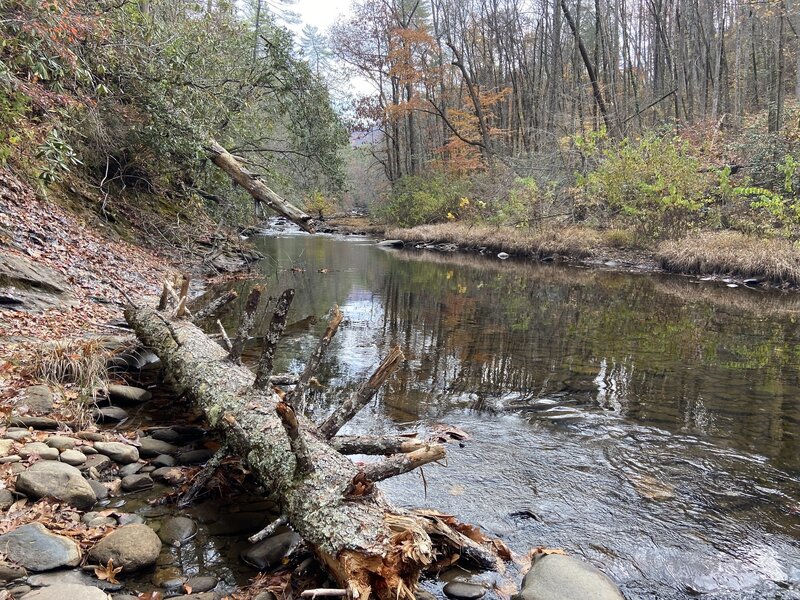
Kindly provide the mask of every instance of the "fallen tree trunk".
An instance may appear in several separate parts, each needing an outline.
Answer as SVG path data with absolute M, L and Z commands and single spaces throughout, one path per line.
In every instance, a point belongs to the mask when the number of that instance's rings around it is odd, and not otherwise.
M 264 204 L 282 216 L 297 224 L 300 228 L 309 233 L 314 233 L 314 229 L 311 221 L 312 217 L 307 214 L 282 198 L 265 184 L 259 178 L 244 167 L 239 161 L 217 142 L 212 139 L 209 143 L 207 149 L 212 162 L 231 176 L 235 182 L 246 190 L 256 201 Z
M 177 391 L 187 393 L 204 412 L 211 426 L 220 431 L 232 452 L 244 457 L 254 473 L 279 500 L 284 519 L 305 539 L 352 599 L 411 600 L 420 571 L 436 559 L 435 538 L 448 547 L 448 553 L 461 553 L 466 542 L 464 537 L 441 535 L 442 524 L 431 527 L 432 520 L 393 507 L 372 483 L 370 473 L 378 480 L 442 458 L 445 451 L 437 444 L 410 444 L 400 449 L 404 454 L 387 459 L 386 469 L 372 463 L 361 469 L 333 447 L 312 422 L 299 414 L 269 386 L 258 388 L 252 371 L 229 360 L 227 352 L 188 320 L 168 319 L 164 313 L 154 309 L 130 306 L 126 310 L 126 317 L 140 339 L 161 358 L 165 371 L 176 384 Z M 348 402 L 345 411 L 352 415 L 352 402 Z

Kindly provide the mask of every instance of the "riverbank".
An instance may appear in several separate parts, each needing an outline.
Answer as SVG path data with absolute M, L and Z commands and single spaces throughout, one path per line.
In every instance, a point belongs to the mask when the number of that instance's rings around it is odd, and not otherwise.
M 632 233 L 622 230 L 597 230 L 586 227 L 573 226 L 539 230 L 464 224 L 457 222 L 408 228 L 384 228 L 382 234 L 386 239 L 402 241 L 406 247 L 469 251 L 546 261 L 558 261 L 634 271 L 658 271 L 679 274 L 706 276 L 735 283 L 793 289 L 800 285 L 800 251 L 790 240 L 764 239 L 732 231 L 697 232 L 680 239 L 662 241 L 648 248 L 636 245 Z M 331 222 L 339 233 L 363 233 L 368 223 L 373 235 L 382 231 L 379 225 L 352 219 L 346 223 Z

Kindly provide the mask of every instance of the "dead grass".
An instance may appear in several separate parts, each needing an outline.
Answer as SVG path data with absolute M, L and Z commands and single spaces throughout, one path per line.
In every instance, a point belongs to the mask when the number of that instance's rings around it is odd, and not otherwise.
M 407 229 L 394 229 L 386 232 L 386 239 L 399 239 L 405 242 L 421 242 L 431 244 L 452 243 L 464 248 L 482 248 L 494 252 L 504 252 L 513 255 L 541 258 L 556 256 L 575 258 L 588 258 L 604 243 L 601 234 L 595 230 L 576 226 L 555 227 L 547 230 L 537 230 L 456 223 L 425 225 Z
M 800 284 L 800 252 L 797 246 L 788 240 L 770 239 L 762 239 L 736 232 L 704 232 L 688 236 L 684 239 L 663 242 L 656 248 L 656 257 L 662 267 L 667 271 L 699 274 L 729 274 L 734 276 L 760 278 L 775 284 L 789 283 L 795 285 Z

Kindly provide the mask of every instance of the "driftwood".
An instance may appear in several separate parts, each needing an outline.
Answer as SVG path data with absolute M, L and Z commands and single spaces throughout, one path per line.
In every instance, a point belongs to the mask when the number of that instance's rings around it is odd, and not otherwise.
M 403 359 L 400 350 L 395 348 L 366 383 L 318 428 L 270 385 L 255 386 L 255 374 L 229 357 L 229 352 L 202 332 L 189 319 L 169 318 L 167 312 L 131 305 L 126 310 L 126 317 L 141 340 L 159 356 L 179 393 L 184 393 L 203 411 L 210 425 L 220 432 L 231 455 L 243 456 L 252 471 L 279 501 L 282 513 L 277 523 L 286 523 L 299 533 L 351 599 L 412 600 L 419 573 L 443 555 L 479 556 L 484 564 L 497 555 L 490 547 L 470 541 L 449 525 L 453 517 L 434 518 L 435 513 L 416 514 L 393 507 L 372 483 L 444 458 L 444 449 L 438 444 L 405 438 L 392 438 L 383 443 L 377 439 L 333 438 L 333 444 L 328 440 L 364 405 Z M 349 451 L 374 447 L 376 453 L 399 452 L 383 460 L 360 467 L 333 446 Z M 264 538 L 275 528 L 274 524 L 253 537 Z M 261 378 L 273 383 L 265 368 Z M 277 321 L 286 316 L 278 309 Z
M 214 164 L 230 175 L 235 182 L 242 187 L 253 197 L 256 202 L 264 204 L 282 216 L 297 224 L 300 228 L 309 233 L 314 233 L 312 218 L 307 214 L 282 198 L 265 184 L 254 174 L 245 168 L 240 162 L 215 140 L 210 140 L 207 149 L 209 156 Z

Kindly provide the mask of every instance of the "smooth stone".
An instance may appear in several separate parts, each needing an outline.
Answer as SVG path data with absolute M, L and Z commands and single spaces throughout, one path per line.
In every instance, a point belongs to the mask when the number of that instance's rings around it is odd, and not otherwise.
M 180 547 L 195 536 L 197 532 L 197 525 L 191 518 L 180 516 L 166 518 L 162 523 L 158 533 L 159 538 L 166 544 L 173 547 Z
M 81 558 L 81 552 L 78 544 L 69 538 L 52 533 L 39 523 L 29 523 L 0 536 L 0 551 L 8 560 L 21 566 L 30 571 L 44 571 L 66 566 L 76 566 L 80 564 Z
M 161 568 L 156 570 L 151 578 L 151 582 L 155 585 L 167 589 L 173 589 L 182 585 L 186 579 L 185 578 L 180 568 L 172 566 Z
M 211 576 L 195 576 L 190 578 L 186 581 L 186 585 L 191 589 L 193 593 L 198 593 L 207 592 L 213 589 L 218 584 L 218 578 Z
M 98 454 L 98 452 L 94 447 L 90 446 L 82 446 L 78 449 L 86 456 Z
M 129 417 L 128 412 L 121 408 L 113 406 L 98 408 L 93 413 L 96 421 L 103 423 L 117 423 L 125 420 Z
M 27 578 L 27 583 L 35 588 L 48 587 L 61 584 L 71 584 L 95 587 L 107 591 L 116 591 L 122 589 L 123 584 L 112 584 L 106 581 L 98 579 L 78 569 L 66 571 L 64 570 L 55 571 L 33 575 Z
M 89 441 L 103 441 L 105 438 L 103 434 L 98 432 L 90 431 L 80 431 L 76 434 L 78 438 Z
M 137 514 L 129 513 L 118 514 L 117 520 L 120 526 L 132 524 L 145 524 L 145 519 L 141 516 Z
M 49 446 L 63 452 L 63 451 L 68 450 L 75 448 L 76 444 L 76 440 L 74 438 L 63 436 L 51 436 L 44 441 Z
M 265 591 L 260 593 L 252 600 L 277 600 L 277 599 L 274 593 L 269 591 Z
M 103 500 L 107 499 L 109 495 L 109 491 L 107 487 L 98 481 L 90 479 L 87 482 L 94 492 L 96 496 L 97 500 Z
M 569 556 L 554 554 L 550 554 L 537 559 L 524 578 L 521 591 L 513 599 L 518 600 L 625 600 L 618 588 L 611 579 L 591 564 Z
M 182 465 L 194 465 L 204 463 L 210 459 L 213 455 L 213 453 L 206 449 L 199 449 L 181 453 L 177 455 L 177 462 Z
M 4 457 L 9 455 L 14 444 L 14 440 L 8 439 L 0 439 L 0 457 Z
M 486 592 L 486 588 L 482 585 L 458 580 L 454 580 L 446 584 L 443 589 L 444 594 L 449 597 L 460 600 L 476 600 L 484 596 Z
M 6 510 L 13 504 L 15 500 L 14 496 L 10 490 L 6 489 L 0 489 L 0 510 Z
M 377 244 L 378 246 L 396 248 L 403 248 L 405 244 L 403 240 L 393 239 L 387 239 L 383 240 Z
M 152 488 L 154 484 L 153 479 L 147 474 L 132 474 L 134 475 L 129 475 L 123 478 L 121 484 L 122 490 L 128 492 L 140 491 Z
M 162 454 L 174 455 L 179 451 L 179 447 L 167 442 L 162 441 L 151 437 L 142 437 L 139 441 L 140 445 L 139 450 L 140 457 L 155 457 Z
M 7 589 L 8 593 L 14 598 L 22 597 L 23 595 L 29 593 L 32 589 L 30 585 L 22 584 L 11 587 Z
M 112 517 L 101 514 L 101 513 L 92 511 L 84 514 L 81 518 L 81 522 L 90 527 L 115 526 L 117 525 L 117 521 Z
M 151 465 L 144 465 L 140 470 L 140 472 L 145 473 L 151 473 L 156 470 L 156 467 L 155 467 Z
M 3 435 L 4 439 L 15 441 L 19 441 L 32 436 L 31 432 L 27 430 L 18 430 L 16 431 L 8 431 Z
M 180 600 L 219 600 L 223 597 L 219 594 L 214 592 L 203 592 L 201 593 L 194 593 L 186 595 L 180 596 Z
M 81 470 L 88 470 L 92 468 L 96 469 L 99 472 L 109 468 L 113 464 L 110 458 L 101 454 L 93 454 L 87 456 L 85 462 L 80 467 Z
M 16 462 L 11 464 L 11 474 L 14 475 L 18 475 L 26 470 L 26 466 L 20 462 Z
M 175 466 L 177 462 L 175 458 L 166 454 L 162 454 L 157 456 L 151 461 L 151 465 L 157 468 L 164 467 L 171 467 Z
M 112 384 L 107 387 L 109 399 L 114 402 L 127 403 L 138 403 L 146 401 L 152 398 L 152 394 L 148 391 L 144 389 L 136 387 L 116 384 Z
M 136 474 L 141 470 L 144 464 L 139 462 L 136 462 L 128 464 L 118 470 L 118 476 L 123 478 L 127 476 Z
M 116 594 L 112 596 L 112 600 L 141 600 L 141 596 L 135 596 L 127 594 Z
M 44 430 L 56 429 L 58 426 L 58 422 L 54 419 L 46 417 L 28 416 L 16 416 L 10 420 L 9 424 L 14 426 Z
M 11 581 L 27 576 L 27 571 L 23 567 L 2 561 L 0 561 L 0 581 Z
M 139 453 L 136 447 L 131 445 L 119 442 L 95 442 L 94 447 L 99 453 L 107 456 L 116 462 L 122 464 L 136 463 L 139 459 Z
M 254 545 L 242 552 L 240 556 L 244 562 L 260 570 L 273 569 L 281 566 L 282 560 L 291 548 L 295 546 L 300 540 L 300 536 L 293 532 L 288 532 L 270 537 Z
M 79 470 L 70 465 L 55 461 L 42 461 L 36 463 L 21 473 L 17 478 L 15 486 L 17 491 L 23 493 L 29 497 L 35 499 L 51 496 L 79 509 L 87 509 L 94 505 L 97 499 L 93 489 L 82 476 Z
M 173 429 L 169 428 L 165 428 L 152 431 L 150 437 L 157 440 L 167 442 L 173 444 L 180 442 L 181 438 L 181 434 Z
M 182 483 L 186 480 L 186 474 L 183 469 L 175 467 L 162 467 L 151 472 L 152 477 L 163 481 L 171 485 L 178 485 Z
M 18 463 L 22 460 L 21 456 L 20 456 L 16 454 L 12 454 L 14 455 L 10 455 L 0 458 L 0 464 L 14 463 Z
M 43 460 L 57 460 L 59 455 L 59 451 L 41 442 L 34 442 L 24 445 L 18 454 L 24 461 L 36 455 Z
M 108 596 L 105 592 L 96 587 L 71 583 L 60 583 L 39 589 L 31 591 L 22 596 L 20 600 L 107 600 Z
M 161 550 L 161 541 L 153 530 L 146 525 L 140 524 L 133 524 L 120 527 L 107 536 L 91 549 L 89 555 L 90 559 L 106 565 L 111 559 L 116 567 L 123 566 L 123 572 L 135 571 L 155 563 Z
M 36 385 L 27 388 L 22 392 L 22 396 L 16 403 L 17 406 L 26 406 L 32 413 L 39 414 L 49 413 L 53 409 L 54 399 L 51 389 L 46 385 Z
M 69 465 L 76 466 L 82 465 L 87 461 L 87 457 L 82 453 L 76 450 L 71 449 L 67 449 L 62 452 L 59 457 L 60 461 Z

